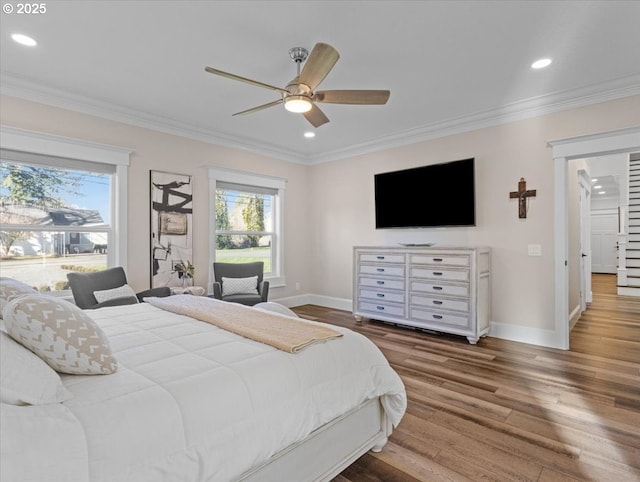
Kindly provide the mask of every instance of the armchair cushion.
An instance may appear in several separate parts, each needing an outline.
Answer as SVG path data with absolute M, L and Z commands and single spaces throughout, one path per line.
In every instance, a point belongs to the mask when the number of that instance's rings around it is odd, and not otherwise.
M 138 300 L 135 291 L 127 283 L 119 287 L 110 289 L 93 291 L 93 294 L 99 304 L 109 300 L 117 298 L 126 297 L 134 297 L 137 304 Z
M 232 278 L 222 277 L 222 296 L 227 296 L 235 294 L 258 294 L 258 275 L 242 278 Z

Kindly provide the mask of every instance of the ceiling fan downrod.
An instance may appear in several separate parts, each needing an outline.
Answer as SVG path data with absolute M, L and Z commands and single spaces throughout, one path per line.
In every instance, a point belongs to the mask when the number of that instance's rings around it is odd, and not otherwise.
M 307 58 L 309 53 L 308 50 L 302 47 L 294 47 L 289 50 L 289 54 L 291 59 L 296 63 L 297 67 L 297 74 L 299 77 L 301 69 L 301 65 Z

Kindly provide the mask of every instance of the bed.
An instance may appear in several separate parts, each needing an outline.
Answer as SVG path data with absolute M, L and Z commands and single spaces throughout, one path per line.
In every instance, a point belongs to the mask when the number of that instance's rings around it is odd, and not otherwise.
M 376 346 L 365 337 L 346 328 L 331 326 L 338 335 L 303 347 L 292 353 L 229 331 L 208 322 L 149 303 L 83 311 L 105 334 L 118 369 L 107 375 L 59 375 L 66 394 L 61 402 L 38 404 L 2 404 L 0 480 L 61 481 L 281 481 L 330 480 L 368 450 L 381 450 L 393 428 L 399 423 L 407 407 L 403 383 Z M 163 299 L 199 300 L 199 304 L 208 303 L 212 312 L 227 309 L 230 303 L 185 294 Z M 237 304 L 234 315 L 251 320 L 263 311 Z M 330 326 L 272 312 L 268 315 L 318 327 Z

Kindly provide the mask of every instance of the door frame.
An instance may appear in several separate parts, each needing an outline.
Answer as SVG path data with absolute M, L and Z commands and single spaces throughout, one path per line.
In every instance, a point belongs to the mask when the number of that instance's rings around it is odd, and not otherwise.
M 635 152 L 640 150 L 640 125 L 623 129 L 549 141 L 548 146 L 552 148 L 554 176 L 554 289 L 555 296 L 554 305 L 554 347 L 569 350 L 569 328 L 570 316 L 569 312 L 568 239 L 568 161 L 574 159 L 588 158 L 614 154 Z

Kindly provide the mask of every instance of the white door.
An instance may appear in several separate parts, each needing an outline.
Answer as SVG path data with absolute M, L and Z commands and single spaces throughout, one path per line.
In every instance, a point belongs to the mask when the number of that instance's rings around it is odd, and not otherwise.
M 591 213 L 591 237 L 592 259 L 592 272 L 597 273 L 602 273 L 617 274 L 617 241 L 618 215 L 615 210 L 598 210 Z
M 579 229 L 580 237 L 580 267 L 579 271 L 580 281 L 580 303 L 581 311 L 586 310 L 587 303 L 592 302 L 591 277 L 591 238 L 590 234 L 591 230 L 590 226 L 591 214 L 590 216 L 591 190 L 590 192 L 591 185 L 590 178 L 586 172 L 582 170 L 578 172 L 579 187 L 579 221 L 580 225 Z

